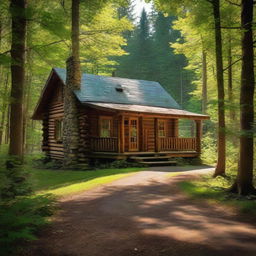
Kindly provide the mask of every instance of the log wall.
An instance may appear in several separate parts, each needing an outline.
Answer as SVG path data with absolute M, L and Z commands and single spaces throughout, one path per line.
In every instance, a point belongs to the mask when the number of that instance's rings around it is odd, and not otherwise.
M 56 89 L 49 100 L 47 112 L 43 120 L 43 150 L 46 154 L 48 156 L 53 159 L 59 159 L 59 160 L 63 159 L 63 146 L 62 142 L 59 142 L 55 140 L 55 120 L 58 119 L 62 119 L 64 115 L 63 94 L 63 88 L 62 84 L 60 82 L 56 83 Z

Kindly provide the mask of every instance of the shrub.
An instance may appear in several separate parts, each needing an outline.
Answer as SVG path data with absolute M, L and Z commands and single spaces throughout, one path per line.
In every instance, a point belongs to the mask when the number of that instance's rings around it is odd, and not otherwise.
M 0 255 L 13 255 L 18 248 L 25 242 L 37 239 L 36 238 L 35 234 L 38 229 L 47 223 L 47 219 L 44 217 L 51 216 L 56 206 L 55 201 L 53 197 L 48 195 L 43 196 L 31 197 L 25 197 L 14 200 L 10 202 L 6 202 L 0 205 L 0 249 L 1 247 Z
M 134 162 L 128 162 L 127 160 L 121 159 L 123 160 L 108 161 L 110 160 L 103 162 L 105 161 L 101 161 L 95 160 L 93 164 L 94 168 L 99 169 L 117 169 L 121 168 L 136 167 L 142 167 L 146 166 L 140 163 Z
M 14 159 L 1 158 L 0 161 L 0 232 L 0 255 L 13 255 L 18 247 L 26 241 L 36 239 L 35 234 L 39 227 L 47 223 L 46 217 L 52 215 L 53 212 L 56 206 L 54 198 L 50 195 L 40 196 L 32 196 L 32 192 L 31 187 L 27 180 L 28 176 L 28 172 L 23 168 L 21 164 Z

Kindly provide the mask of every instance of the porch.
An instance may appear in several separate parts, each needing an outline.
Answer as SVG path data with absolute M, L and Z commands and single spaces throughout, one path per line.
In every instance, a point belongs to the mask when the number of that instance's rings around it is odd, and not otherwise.
M 201 151 L 201 136 L 202 124 L 201 120 L 189 120 L 194 123 L 193 127 L 192 136 L 188 137 L 179 137 L 179 119 L 170 117 L 160 118 L 156 118 L 144 116 L 124 115 L 113 117 L 114 122 L 112 119 L 104 118 L 103 131 L 99 131 L 99 135 L 111 135 L 115 134 L 117 136 L 90 136 L 90 155 L 93 157 L 112 158 L 121 159 L 129 157 L 142 155 L 147 156 L 158 156 L 162 154 L 172 157 L 197 157 Z M 115 128 L 112 123 L 116 124 L 116 132 L 112 132 Z M 103 129 L 100 126 L 99 124 L 99 129 Z M 110 120 L 109 123 L 105 120 Z
M 140 151 L 122 152 L 121 148 L 120 147 L 121 143 L 118 137 L 111 137 L 107 138 L 97 137 L 92 137 L 91 140 L 91 151 L 94 152 L 111 152 L 122 153 L 127 155 L 140 154 L 152 153 L 171 152 L 196 152 L 200 153 L 199 150 L 198 152 L 199 148 L 198 142 L 200 145 L 200 143 L 197 138 L 178 138 L 174 137 L 164 138 L 158 138 L 158 143 L 156 143 L 157 147 L 155 152 L 153 151 Z

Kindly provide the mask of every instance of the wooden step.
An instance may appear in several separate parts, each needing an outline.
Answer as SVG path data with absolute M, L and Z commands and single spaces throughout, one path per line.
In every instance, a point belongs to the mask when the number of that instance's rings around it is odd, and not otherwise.
M 144 157 L 140 156 L 133 156 L 135 157 L 130 157 L 130 159 L 135 160 L 152 160 L 169 159 L 172 157 L 168 156 L 148 156 Z
M 178 163 L 175 161 L 156 161 L 152 162 L 148 161 L 142 161 L 138 162 L 140 163 L 151 166 L 166 166 L 175 165 Z

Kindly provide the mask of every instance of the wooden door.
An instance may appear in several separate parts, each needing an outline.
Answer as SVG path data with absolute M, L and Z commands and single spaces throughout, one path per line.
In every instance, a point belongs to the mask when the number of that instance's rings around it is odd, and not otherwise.
M 134 118 L 132 117 L 130 118 L 129 119 L 129 151 L 138 151 L 139 149 L 139 136 L 138 138 L 139 132 L 138 130 L 139 124 L 138 118 Z

